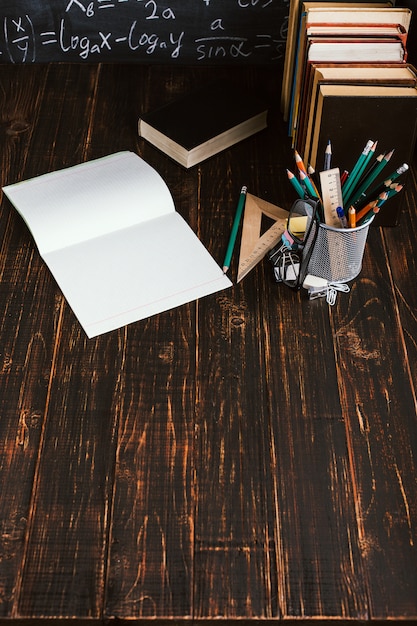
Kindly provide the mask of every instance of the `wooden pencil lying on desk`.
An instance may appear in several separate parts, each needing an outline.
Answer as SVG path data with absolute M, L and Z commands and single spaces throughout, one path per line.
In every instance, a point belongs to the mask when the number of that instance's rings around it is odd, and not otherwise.
M 243 186 L 241 190 L 237 207 L 233 224 L 229 240 L 223 265 L 223 272 L 226 273 L 229 269 L 232 256 L 236 240 L 238 230 L 241 219 L 242 214 L 246 199 L 247 187 Z

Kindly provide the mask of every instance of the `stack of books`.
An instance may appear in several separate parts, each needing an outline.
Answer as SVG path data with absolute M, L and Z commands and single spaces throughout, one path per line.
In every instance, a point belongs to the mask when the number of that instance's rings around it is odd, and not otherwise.
M 332 162 L 348 172 L 353 167 L 366 142 L 371 139 L 378 140 L 378 154 L 387 154 L 395 147 L 391 163 L 394 169 L 410 159 L 415 145 L 417 129 L 417 71 L 407 60 L 407 40 L 411 19 L 411 10 L 386 3 L 322 2 L 303 2 L 292 0 L 289 18 L 289 28 L 283 78 L 281 107 L 292 139 L 292 146 L 314 170 L 321 170 L 327 146 L 331 143 Z M 395 225 L 399 222 L 400 204 L 399 200 L 376 224 L 383 225 Z

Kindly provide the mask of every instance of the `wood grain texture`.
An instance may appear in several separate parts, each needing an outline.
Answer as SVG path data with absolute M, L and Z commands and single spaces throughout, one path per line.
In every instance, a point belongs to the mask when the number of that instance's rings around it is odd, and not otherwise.
M 39 624 L 55 619 L 104 624 L 113 621 L 166 623 L 223 621 L 338 623 L 417 619 L 417 507 L 416 310 L 417 184 L 415 161 L 409 176 L 401 225 L 394 229 L 370 229 L 362 273 L 332 307 L 275 283 L 267 259 L 231 288 L 88 341 L 41 258 L 26 226 L 3 194 L 0 209 L 0 356 L 0 621 Z M 240 188 L 245 183 L 251 193 L 288 210 L 294 198 L 285 173 L 293 158 L 279 112 L 280 78 L 269 68 L 213 68 L 116 65 L 55 65 L 47 66 L 0 66 L 0 117 L 2 185 L 121 150 L 134 150 L 159 171 L 171 190 L 176 207 L 221 266 Z M 268 129 L 186 172 L 136 135 L 138 114 L 220 75 L 268 92 L 273 101 Z M 229 271 L 236 280 L 238 253 Z
M 83 444 L 94 449 L 94 440 L 83 432 L 83 417 L 85 410 L 80 379 L 75 380 L 77 391 L 70 401 L 67 387 L 72 381 L 74 352 L 70 349 L 67 353 L 66 338 L 62 338 L 62 325 L 67 307 L 62 296 L 44 265 L 40 263 L 39 257 L 29 233 L 25 228 L 26 241 L 38 263 L 39 276 L 45 275 L 48 281 L 44 288 L 33 295 L 32 305 L 44 321 L 56 322 L 46 338 L 38 331 L 39 323 L 27 310 L 28 319 L 35 322 L 34 339 L 39 333 L 50 353 L 46 403 L 42 408 L 43 425 L 30 505 L 25 547 L 14 594 L 12 614 L 21 616 L 76 615 L 80 611 L 97 616 L 97 608 L 90 608 L 100 597 L 96 590 L 96 579 L 91 571 L 83 565 L 88 559 L 88 550 L 93 547 L 86 519 L 82 520 L 83 506 L 88 506 L 89 512 L 93 514 L 93 506 L 87 487 L 91 463 L 101 471 L 99 456 L 90 450 L 83 459 Z M 50 72 L 45 68 L 42 100 L 37 104 L 37 118 L 27 150 L 24 177 L 28 177 L 83 160 L 88 127 L 82 122 L 91 115 L 92 98 L 97 70 L 92 69 L 88 72 L 62 67 Z M 82 369 L 87 386 L 92 391 L 90 399 L 95 403 L 87 358 Z M 102 548 L 89 563 L 100 572 L 103 568 Z M 76 537 L 81 518 L 81 537 L 85 537 L 85 542 Z M 87 424 L 90 429 L 93 417 L 88 410 Z M 63 353 L 68 359 L 61 368 L 60 361 Z M 48 310 L 56 310 L 55 316 L 45 315 Z M 57 153 L 54 147 L 58 142 L 63 148 Z M 51 596 L 57 598 L 57 606 L 50 602 Z M 31 287 L 33 281 L 26 277 L 26 284 Z M 104 536 L 102 531 L 99 539 L 101 548 Z M 101 386 L 107 382 L 100 376 Z M 85 493 L 79 486 L 82 482 L 85 488 Z M 67 420 L 74 420 L 68 428 Z M 77 568 L 77 560 L 81 561 L 81 567 Z M 37 88 L 35 83 L 32 96 Z M 80 335 L 78 326 L 75 332 Z M 22 76 L 22 85 L 26 77 Z M 91 524 L 94 529 L 95 519 Z
M 353 316 L 348 298 L 344 313 L 340 307 L 333 319 L 338 346 L 338 362 L 351 473 L 354 490 L 358 539 L 365 574 L 370 617 L 394 616 L 398 601 L 403 607 L 405 616 L 411 617 L 416 613 L 411 589 L 415 588 L 415 530 L 410 511 L 415 493 L 415 469 L 413 460 L 415 444 L 411 439 L 405 444 L 403 428 L 408 429 L 406 425 L 415 409 L 412 386 L 408 375 L 395 301 L 389 283 L 386 260 L 381 242 L 381 232 L 372 230 L 368 239 L 366 262 L 360 278 L 352 289 L 352 299 L 358 292 L 364 304 Z M 396 556 L 401 549 L 401 562 Z
M 0 395 L 1 409 L 0 432 L 1 447 L 0 462 L 0 525 L 1 531 L 0 554 L 0 617 L 8 617 L 14 613 L 15 591 L 19 583 L 25 552 L 25 542 L 31 511 L 31 505 L 38 460 L 41 450 L 51 378 L 51 371 L 60 305 L 49 274 L 45 269 L 32 243 L 22 220 L 17 218 L 9 203 L 1 203 L 1 226 L 0 286 L 1 292 L 1 360 Z M 45 88 L 45 73 L 37 68 L 32 72 L 15 70 L 2 76 L 0 95 L 1 99 L 1 124 L 2 148 L 0 152 L 2 181 L 7 182 L 30 175 L 30 151 L 31 139 L 39 123 L 39 103 Z
M 198 365 L 196 381 L 197 397 L 197 456 L 201 461 L 196 468 L 195 567 L 195 606 L 196 616 L 236 618 L 249 617 L 277 617 L 277 597 L 275 568 L 270 565 L 275 562 L 274 519 L 274 502 L 265 485 L 270 483 L 270 465 L 268 445 L 264 428 L 266 418 L 265 407 L 264 369 L 256 335 L 252 331 L 261 321 L 258 309 L 251 310 L 247 305 L 245 289 L 243 285 L 216 297 L 214 304 L 210 301 L 199 303 L 198 328 Z M 227 189 L 220 190 L 221 205 L 228 208 L 226 220 L 228 230 L 239 192 L 237 187 L 233 196 L 227 196 Z M 206 196 L 207 183 L 201 188 Z M 225 209 L 218 212 L 222 220 Z M 237 174 L 243 179 L 243 173 L 237 170 Z M 213 185 L 213 175 L 208 184 Z

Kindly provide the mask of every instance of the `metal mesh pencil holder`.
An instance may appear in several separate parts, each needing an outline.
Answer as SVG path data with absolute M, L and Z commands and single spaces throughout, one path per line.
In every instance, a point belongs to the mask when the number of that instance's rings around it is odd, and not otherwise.
M 366 223 L 354 228 L 335 228 L 322 223 L 318 223 L 316 237 L 309 261 L 307 273 L 325 279 L 330 283 L 343 283 L 351 281 L 360 273 L 365 246 L 371 219 Z

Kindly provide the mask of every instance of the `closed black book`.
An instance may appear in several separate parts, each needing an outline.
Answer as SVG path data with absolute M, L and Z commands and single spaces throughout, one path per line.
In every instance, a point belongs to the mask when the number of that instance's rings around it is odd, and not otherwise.
M 141 116 L 138 125 L 138 134 L 186 168 L 191 167 L 263 129 L 267 126 L 267 106 L 265 98 L 229 81 L 216 83 L 194 91 Z

